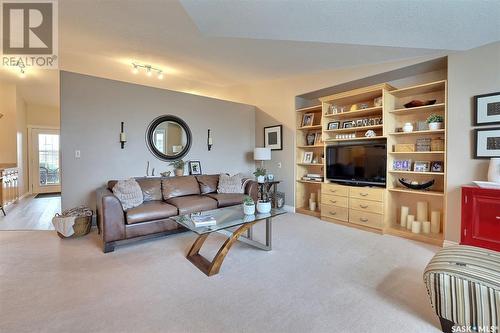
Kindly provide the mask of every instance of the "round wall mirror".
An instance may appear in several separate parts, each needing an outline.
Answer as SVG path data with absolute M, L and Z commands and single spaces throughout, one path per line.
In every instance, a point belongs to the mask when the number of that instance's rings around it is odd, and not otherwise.
M 157 157 L 162 160 L 176 160 L 181 158 L 187 154 L 191 146 L 192 137 L 190 129 L 182 119 L 172 115 L 165 115 L 157 118 L 152 121 L 149 126 L 146 133 L 146 139 L 147 145 L 151 152 Z

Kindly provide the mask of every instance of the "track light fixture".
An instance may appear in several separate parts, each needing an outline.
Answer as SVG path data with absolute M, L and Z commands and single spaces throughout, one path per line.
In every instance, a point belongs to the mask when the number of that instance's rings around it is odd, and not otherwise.
M 163 79 L 163 71 L 148 64 L 144 64 L 132 63 L 133 68 L 131 73 L 138 74 L 141 68 L 142 69 L 144 70 L 147 76 L 151 77 L 153 74 L 157 75 L 157 78 L 161 80 Z

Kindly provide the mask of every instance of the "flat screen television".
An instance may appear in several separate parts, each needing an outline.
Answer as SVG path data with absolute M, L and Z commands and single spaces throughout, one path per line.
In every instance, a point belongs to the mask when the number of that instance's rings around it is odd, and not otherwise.
M 326 178 L 332 182 L 348 185 L 359 186 L 373 186 L 386 187 L 386 181 L 387 145 L 385 140 L 372 141 L 341 143 L 326 148 Z

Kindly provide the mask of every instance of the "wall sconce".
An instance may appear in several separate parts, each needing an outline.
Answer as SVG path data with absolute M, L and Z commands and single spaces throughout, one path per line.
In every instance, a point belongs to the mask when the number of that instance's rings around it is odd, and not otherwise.
M 208 133 L 207 142 L 208 151 L 210 151 L 212 147 L 213 143 L 211 136 L 211 131 L 212 130 L 208 129 Z
M 121 128 L 120 137 L 121 149 L 124 149 L 124 146 L 127 140 L 126 139 L 126 134 L 124 132 L 124 122 L 121 122 Z

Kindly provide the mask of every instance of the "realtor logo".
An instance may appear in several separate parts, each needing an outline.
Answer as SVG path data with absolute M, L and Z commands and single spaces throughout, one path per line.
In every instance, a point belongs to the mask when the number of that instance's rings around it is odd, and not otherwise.
M 2 66 L 17 66 L 21 68 L 32 66 L 47 68 L 55 68 L 57 57 L 57 2 L 52 0 L 40 1 L 33 0 L 31 1 L 2 1 L 2 49 L 3 53 L 2 62 Z

